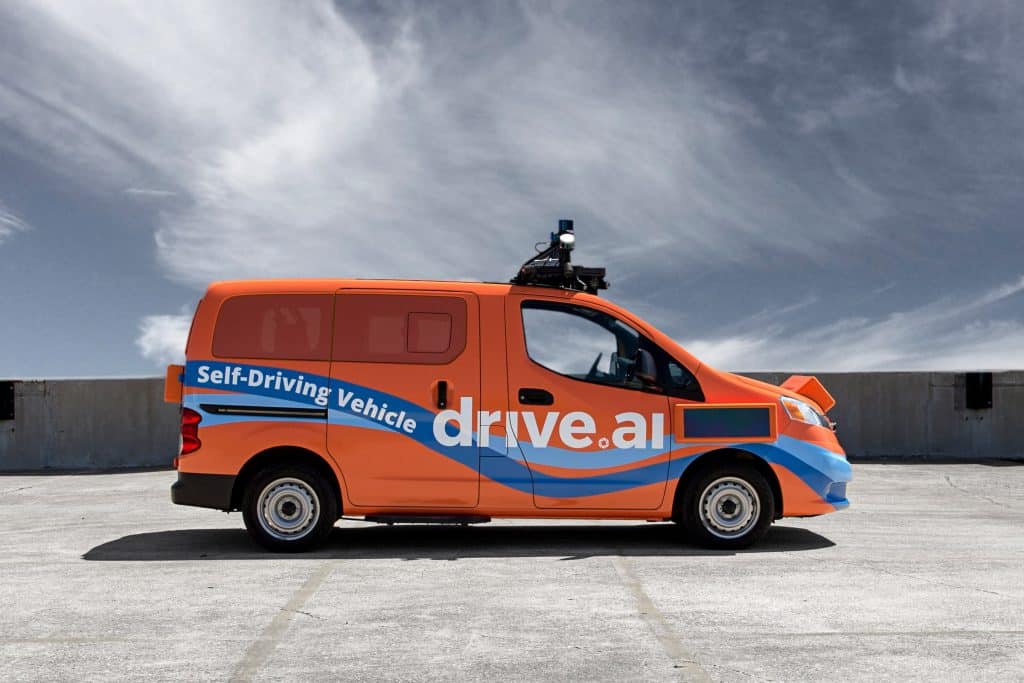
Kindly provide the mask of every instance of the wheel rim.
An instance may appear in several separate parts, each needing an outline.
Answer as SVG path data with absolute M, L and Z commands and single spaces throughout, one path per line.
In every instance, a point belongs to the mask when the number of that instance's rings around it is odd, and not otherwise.
M 700 498 L 700 519 L 706 530 L 716 537 L 724 539 L 733 539 L 741 537 L 750 531 L 756 523 L 760 512 L 760 500 L 756 491 L 750 483 L 738 477 L 722 477 L 710 483 L 704 490 Z
M 264 488 L 259 497 L 257 504 L 258 519 L 263 530 L 273 537 L 280 540 L 292 541 L 302 538 L 312 531 L 320 517 L 320 507 L 317 494 L 306 482 L 295 478 L 283 478 L 272 481 Z

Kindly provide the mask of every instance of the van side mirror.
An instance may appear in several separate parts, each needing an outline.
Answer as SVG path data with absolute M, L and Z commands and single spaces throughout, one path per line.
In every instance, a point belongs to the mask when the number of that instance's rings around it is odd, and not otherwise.
M 639 349 L 636 358 L 635 372 L 634 373 L 635 377 L 648 386 L 657 384 L 657 371 L 655 362 L 652 354 L 648 351 L 643 349 Z

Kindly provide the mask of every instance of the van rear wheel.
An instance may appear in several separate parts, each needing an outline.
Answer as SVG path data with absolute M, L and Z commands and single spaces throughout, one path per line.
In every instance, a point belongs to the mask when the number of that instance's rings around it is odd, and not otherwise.
M 298 465 L 272 465 L 259 472 L 247 485 L 243 506 L 243 516 L 247 530 L 252 538 L 263 547 L 276 552 L 298 552 L 310 550 L 322 544 L 330 533 L 337 518 L 337 502 L 325 478 L 314 470 Z
M 744 463 L 732 462 L 712 466 L 688 480 L 682 498 L 682 507 L 679 519 L 693 541 L 704 547 L 722 549 L 737 549 L 749 547 L 764 535 L 774 519 L 775 503 L 771 488 L 763 475 L 753 467 Z

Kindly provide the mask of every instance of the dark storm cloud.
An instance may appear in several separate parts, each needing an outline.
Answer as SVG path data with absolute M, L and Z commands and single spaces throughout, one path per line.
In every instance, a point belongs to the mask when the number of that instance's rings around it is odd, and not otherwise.
M 54 183 L 65 177 L 129 199 L 138 211 L 147 203 L 162 276 L 192 288 L 223 277 L 322 275 L 505 279 L 559 216 L 576 217 L 581 243 L 579 261 L 609 265 L 613 298 L 641 312 L 712 362 L 734 367 L 810 368 L 1020 366 L 1024 341 L 1020 285 L 1022 182 L 1022 10 L 1013 4 L 574 3 L 359 3 L 125 6 L 8 5 L 0 31 L 0 148 L 46 166 Z M 144 319 L 140 346 L 150 358 L 175 356 L 184 327 L 178 314 L 158 309 Z

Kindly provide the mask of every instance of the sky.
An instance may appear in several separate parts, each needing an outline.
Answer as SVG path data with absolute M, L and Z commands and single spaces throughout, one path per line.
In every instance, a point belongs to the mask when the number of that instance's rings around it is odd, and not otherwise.
M 367 277 L 506 281 L 563 217 L 577 221 L 576 263 L 607 266 L 611 288 L 602 295 L 632 310 L 713 366 L 738 371 L 974 370 L 1024 368 L 1024 36 L 1024 4 L 1013 2 L 476 2 L 86 2 L 5 0 L 0 6 L 0 378 L 156 375 L 181 357 L 191 313 L 211 280 L 265 277 Z

